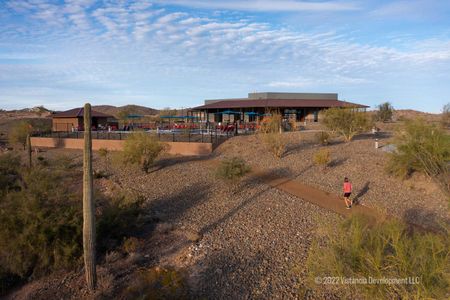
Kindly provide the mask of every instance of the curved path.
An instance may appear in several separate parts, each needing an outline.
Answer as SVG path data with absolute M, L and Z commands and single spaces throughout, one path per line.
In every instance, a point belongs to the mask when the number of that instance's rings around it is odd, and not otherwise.
M 259 179 L 270 186 L 300 198 L 311 203 L 329 210 L 344 216 L 349 216 L 355 212 L 361 214 L 377 218 L 384 216 L 379 211 L 363 205 L 354 204 L 352 209 L 346 209 L 343 198 L 303 183 L 298 180 L 273 174 L 269 171 L 260 170 L 253 167 L 250 175 L 256 179 Z

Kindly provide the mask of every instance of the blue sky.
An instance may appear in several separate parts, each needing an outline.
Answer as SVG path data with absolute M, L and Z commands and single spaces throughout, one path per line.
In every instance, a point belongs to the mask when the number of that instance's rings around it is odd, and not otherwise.
M 245 1 L 189 0 L 110 1 L 80 0 L 53 1 L 37 0 L 1 0 L 0 5 L 0 108 L 12 109 L 42 105 L 54 109 L 67 109 L 81 105 L 85 102 L 116 105 L 137 104 L 158 108 L 169 107 L 187 107 L 202 104 L 204 99 L 234 97 L 242 97 L 253 91 L 317 92 L 338 92 L 340 99 L 374 106 L 388 100 L 397 108 L 408 108 L 431 112 L 439 112 L 444 104 L 450 102 L 450 0 L 344 1 L 249 0 Z

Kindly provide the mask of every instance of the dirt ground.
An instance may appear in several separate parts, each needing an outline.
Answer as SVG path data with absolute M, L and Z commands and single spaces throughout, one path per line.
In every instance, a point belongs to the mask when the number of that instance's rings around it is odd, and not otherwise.
M 144 217 L 147 221 L 141 231 L 131 234 L 140 240 L 141 245 L 135 253 L 127 254 L 120 249 L 115 249 L 101 259 L 98 270 L 99 288 L 95 294 L 88 294 L 84 286 L 83 269 L 56 273 L 23 286 L 6 297 L 12 299 L 90 298 L 107 299 L 132 299 L 127 291 L 142 280 L 142 271 L 157 268 L 175 271 L 183 283 L 179 289 L 184 289 L 174 298 L 211 299 L 296 299 L 303 296 L 302 289 L 306 274 L 305 264 L 311 242 L 321 224 L 335 224 L 343 218 L 337 214 L 272 187 L 256 176 L 249 175 L 237 183 L 232 184 L 216 178 L 213 160 L 219 160 L 225 157 L 240 156 L 253 166 L 288 177 L 335 195 L 340 195 L 343 176 L 350 177 L 355 189 L 353 197 L 364 205 L 425 226 L 434 226 L 439 221 L 449 222 L 448 203 L 445 197 L 433 183 L 420 175 L 404 181 L 385 175 L 386 151 L 375 149 L 372 135 L 362 135 L 350 143 L 343 143 L 338 139 L 328 146 L 332 154 L 332 165 L 324 169 L 311 163 L 313 154 L 322 147 L 315 142 L 314 133 L 285 133 L 289 143 L 288 150 L 282 159 L 275 159 L 265 148 L 258 136 L 245 136 L 232 138 L 218 147 L 210 157 L 186 157 L 164 156 L 157 163 L 153 172 L 146 174 L 135 168 L 112 163 L 108 167 L 113 176 L 95 180 L 95 186 L 104 194 L 113 193 L 118 188 L 135 191 L 144 197 L 146 201 Z M 39 154 L 43 156 L 68 155 L 81 161 L 81 152 L 74 150 L 49 150 Z M 96 156 L 93 169 L 105 169 L 105 160 Z M 379 137 L 381 146 L 389 144 L 390 134 L 386 133 Z

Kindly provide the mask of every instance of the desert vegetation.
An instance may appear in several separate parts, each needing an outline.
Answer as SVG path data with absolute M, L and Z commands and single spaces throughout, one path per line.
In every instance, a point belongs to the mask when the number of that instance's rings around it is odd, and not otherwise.
M 287 142 L 286 137 L 282 133 L 282 118 L 281 114 L 277 112 L 273 112 L 270 116 L 265 117 L 261 125 L 260 134 L 262 139 L 270 153 L 271 153 L 277 158 L 281 158 L 284 154 L 286 150 Z
M 137 132 L 130 135 L 125 142 L 124 146 L 123 155 L 123 160 L 125 163 L 139 165 L 143 171 L 148 172 L 151 168 L 155 160 L 161 153 L 164 149 L 164 145 L 158 141 L 157 137 L 143 132 Z
M 365 112 L 361 112 L 356 109 L 352 108 L 332 108 L 325 110 L 323 118 L 324 125 L 332 132 L 336 133 L 342 136 L 347 143 L 352 140 L 354 136 L 365 131 L 369 129 L 371 124 Z
M 216 171 L 216 174 L 218 178 L 229 180 L 236 180 L 240 178 L 250 171 L 250 166 L 248 166 L 242 158 L 238 157 L 233 157 L 231 158 L 222 160 Z
M 330 163 L 331 161 L 331 155 L 330 150 L 326 149 L 321 149 L 314 153 L 313 160 L 316 165 L 320 166 L 325 169 Z
M 32 133 L 32 125 L 25 121 L 22 121 L 15 124 L 10 131 L 9 134 L 8 139 L 9 137 L 9 143 L 12 145 L 19 145 L 24 149 L 25 149 L 27 140 L 27 136 Z
M 384 219 L 380 220 L 373 220 L 365 216 L 355 215 L 338 226 L 332 226 L 324 227 L 312 245 L 307 262 L 309 274 L 306 287 L 313 290 L 325 290 L 340 295 L 345 298 L 368 299 L 444 299 L 447 295 L 450 284 L 448 273 L 450 266 L 450 246 L 449 241 L 445 234 L 426 232 L 409 227 L 401 221 Z M 374 284 L 373 280 L 396 280 L 406 280 L 388 284 Z
M 315 138 L 317 143 L 322 145 L 325 146 L 329 144 L 330 142 L 331 136 L 328 132 L 324 131 L 321 131 L 315 134 Z
M 450 128 L 450 103 L 449 103 L 443 106 L 442 113 L 441 122 L 444 128 Z
M 387 102 L 385 102 L 377 106 L 378 111 L 377 109 L 375 116 L 375 119 L 376 121 L 387 122 L 392 120 L 394 109 L 391 103 Z
M 397 149 L 391 154 L 387 169 L 390 173 L 403 178 L 410 176 L 414 172 L 421 172 L 435 180 L 448 192 L 450 191 L 450 136 L 437 126 L 432 124 L 428 124 L 423 120 L 409 120 L 402 126 L 398 128 L 395 136 L 394 143 Z
M 58 270 L 81 266 L 82 258 L 82 229 L 81 184 L 82 173 L 76 164 L 67 162 L 72 160 L 68 157 L 42 160 L 31 168 L 26 167 L 26 163 L 22 162 L 20 155 L 11 152 L 0 156 L 0 225 L 0 272 L 1 292 L 3 293 L 16 284 L 25 280 L 34 279 Z M 104 255 L 106 251 L 120 245 L 123 237 L 129 235 L 139 224 L 139 215 L 141 211 L 141 202 L 138 197 L 118 192 L 116 197 L 110 198 L 97 194 L 97 236 L 99 255 Z

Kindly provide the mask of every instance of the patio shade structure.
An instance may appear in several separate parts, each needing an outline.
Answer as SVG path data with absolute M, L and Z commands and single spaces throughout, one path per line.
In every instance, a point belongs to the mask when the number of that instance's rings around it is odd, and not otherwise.
M 126 117 L 129 119 L 139 119 L 143 117 L 142 115 L 132 114 L 131 114 Z
M 194 116 L 160 116 L 160 118 L 165 119 L 195 119 L 200 117 Z
M 229 110 L 225 110 L 225 111 L 214 113 L 217 114 L 241 114 L 241 112 Z

